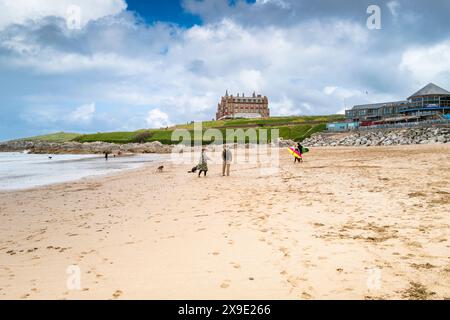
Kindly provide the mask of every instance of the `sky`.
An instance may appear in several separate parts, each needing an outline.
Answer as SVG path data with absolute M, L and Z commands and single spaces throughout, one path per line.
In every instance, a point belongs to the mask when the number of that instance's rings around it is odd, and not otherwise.
M 268 96 L 272 115 L 309 115 L 342 113 L 344 109 L 356 104 L 403 100 L 422 87 L 432 82 L 450 91 L 450 1 L 400 0 L 318 0 L 314 1 L 302 0 L 184 0 L 180 1 L 134 0 L 0 0 L 0 141 L 61 131 L 87 133 L 105 131 L 125 131 L 160 127 L 193 121 L 212 120 L 220 98 L 226 92 L 250 95 L 254 92 Z M 380 29 L 369 28 L 373 13 L 368 7 L 374 4 L 379 7 Z

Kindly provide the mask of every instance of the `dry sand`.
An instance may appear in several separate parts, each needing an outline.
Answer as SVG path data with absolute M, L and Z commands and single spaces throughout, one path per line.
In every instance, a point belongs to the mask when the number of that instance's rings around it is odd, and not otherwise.
M 450 297 L 450 145 L 373 148 L 317 148 L 308 154 L 303 164 L 294 165 L 291 157 L 283 150 L 280 173 L 269 177 L 262 175 L 256 165 L 246 164 L 232 166 L 232 177 L 222 178 L 219 165 L 210 166 L 210 174 L 206 179 L 187 174 L 189 166 L 167 165 L 165 173 L 155 173 L 154 167 L 143 168 L 118 175 L 18 192 L 0 193 L 0 299 L 334 299 L 442 299 Z M 78 265 L 81 271 L 81 290 L 67 290 L 68 265 Z

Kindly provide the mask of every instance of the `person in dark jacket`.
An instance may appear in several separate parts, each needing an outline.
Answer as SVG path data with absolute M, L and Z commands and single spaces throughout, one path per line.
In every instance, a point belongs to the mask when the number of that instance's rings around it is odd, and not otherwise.
M 302 156 L 303 152 L 303 147 L 300 142 L 297 144 L 297 150 Z
M 297 150 L 300 155 L 304 154 L 303 153 L 303 147 L 300 142 L 297 145 Z M 304 159 L 295 157 L 294 163 L 298 162 L 297 161 L 301 163 L 302 162 L 304 161 L 302 160 Z

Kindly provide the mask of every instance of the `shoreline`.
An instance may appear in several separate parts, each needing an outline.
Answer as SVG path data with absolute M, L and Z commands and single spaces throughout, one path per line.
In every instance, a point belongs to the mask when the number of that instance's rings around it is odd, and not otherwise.
M 126 174 L 131 172 L 144 170 L 146 166 L 147 167 L 154 166 L 164 162 L 159 161 L 155 161 L 155 162 L 144 164 L 140 167 L 136 168 L 129 168 L 120 170 L 120 172 L 113 172 L 91 175 L 83 177 L 78 179 L 67 181 L 52 183 L 47 184 L 33 187 L 16 189 L 3 189 L 5 190 L 0 189 L 0 196 L 3 194 L 8 194 L 22 192 L 38 191 L 52 187 L 68 187 L 74 184 L 81 183 L 89 183 L 89 182 L 93 183 L 98 180 L 102 180 L 106 178 L 113 177 L 119 177 Z
M 159 174 L 149 165 L 105 177 L 0 194 L 0 299 L 290 299 L 411 299 L 420 293 L 424 299 L 442 299 L 450 297 L 450 291 L 445 281 L 450 275 L 448 256 L 450 245 L 449 163 L 450 145 L 439 145 L 356 148 L 347 147 L 313 148 L 302 165 L 295 165 L 287 153 L 281 152 L 280 171 L 269 176 L 263 175 L 256 164 L 233 164 L 231 177 L 221 177 L 221 164 L 212 164 L 207 179 L 186 173 L 186 166 L 164 162 L 166 170 Z M 81 272 L 81 290 L 70 290 L 66 287 L 68 266 L 79 265 Z M 370 275 L 379 275 L 380 286 L 369 287 Z
M 64 179 L 61 181 L 44 183 L 44 184 L 7 189 L 0 188 L 0 195 L 3 193 L 11 193 L 23 191 L 29 191 L 54 186 L 75 184 L 74 183 L 92 180 L 100 180 L 110 176 L 125 174 L 128 172 L 141 169 L 147 166 L 156 166 L 165 161 L 170 159 L 155 159 L 151 161 L 136 162 L 135 166 L 126 167 L 118 169 L 102 169 L 107 172 L 96 172 L 92 169 L 92 173 L 83 173 L 80 170 L 80 176 L 71 178 Z M 98 157 L 92 154 L 92 157 L 76 158 L 78 159 L 51 160 L 52 164 L 62 165 L 85 163 L 94 160 L 98 160 L 103 161 L 104 157 L 99 155 Z M 132 154 L 126 154 L 116 158 L 112 158 L 108 160 L 107 164 L 114 164 L 115 160 L 131 158 L 146 155 Z M 61 156 L 71 155 L 69 156 L 91 156 L 84 154 L 65 154 Z M 21 154 L 16 152 L 4 152 L 8 154 Z M 157 156 L 167 156 L 167 154 L 154 154 Z M 123 166 L 123 162 L 115 162 Z M 63 175 L 66 173 L 62 170 L 60 174 Z M 26 174 L 22 177 L 29 178 Z

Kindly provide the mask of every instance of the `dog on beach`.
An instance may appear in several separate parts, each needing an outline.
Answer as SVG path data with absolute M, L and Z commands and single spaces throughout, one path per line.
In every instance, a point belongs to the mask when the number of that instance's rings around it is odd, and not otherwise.
M 194 167 L 189 171 L 187 172 L 190 173 L 196 173 L 198 169 L 196 165 L 195 167 Z
M 160 166 L 157 168 L 157 172 L 162 173 L 164 169 L 164 166 Z

